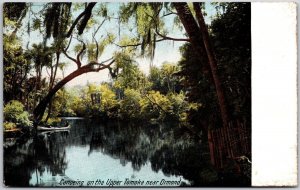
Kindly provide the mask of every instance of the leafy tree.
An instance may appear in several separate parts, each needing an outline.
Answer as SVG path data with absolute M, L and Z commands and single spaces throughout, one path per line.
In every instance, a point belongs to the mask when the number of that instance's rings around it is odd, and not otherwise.
M 163 120 L 172 113 L 172 105 L 169 99 L 164 95 L 160 94 L 160 92 L 156 91 L 149 91 L 146 96 L 146 98 L 144 101 L 143 106 L 142 108 L 144 112 L 149 112 L 152 116 L 150 117 L 155 118 L 156 118 L 159 120 Z
M 4 23 L 5 29 L 8 29 L 10 33 L 8 36 L 11 38 L 15 38 L 16 36 L 16 34 L 21 27 L 22 26 L 22 22 L 24 18 L 25 17 L 29 7 L 27 3 L 5 3 L 3 7 L 3 13 Z
M 215 58 L 214 52 L 211 46 L 208 31 L 204 19 L 202 12 L 200 3 L 194 2 L 193 6 L 195 13 L 193 16 L 191 9 L 189 8 L 187 3 L 173 3 L 174 6 L 183 25 L 188 36 L 192 46 L 196 54 L 200 57 L 203 64 L 208 64 L 206 66 L 210 72 L 212 79 L 214 85 L 216 90 L 217 98 L 220 110 L 222 121 L 223 126 L 227 126 L 229 122 L 227 105 L 225 101 L 225 95 L 224 90 L 221 83 L 220 77 L 218 73 L 217 62 Z
M 120 110 L 121 118 L 125 119 L 138 119 L 140 118 L 140 114 L 141 108 L 140 102 L 142 98 L 140 92 L 134 89 L 126 88 L 124 94 L 125 95 L 123 100 L 121 100 L 120 105 Z
M 138 90 L 143 96 L 153 83 L 153 90 L 157 90 L 166 95 L 170 91 L 179 93 L 176 76 L 170 73 L 178 72 L 177 68 L 164 66 L 162 73 L 151 72 L 163 78 L 161 83 L 143 75 L 135 64 L 133 59 L 139 56 L 136 50 L 140 50 L 140 55 L 153 58 L 155 54 L 156 43 L 166 40 L 181 41 L 187 42 L 199 58 L 199 72 L 203 72 L 200 76 L 214 85 L 209 90 L 215 90 L 216 94 L 206 95 L 218 104 L 212 103 L 216 114 L 220 114 L 224 126 L 228 124 L 229 109 L 240 109 L 239 107 L 230 105 L 226 99 L 228 93 L 221 82 L 222 77 L 229 77 L 219 73 L 220 61 L 218 52 L 216 60 L 210 41 L 207 28 L 204 21 L 202 10 L 203 6 L 199 3 L 131 3 L 117 4 L 116 7 L 119 11 L 116 19 L 115 14 L 111 13 L 108 4 L 91 2 L 83 4 L 63 3 L 45 3 L 40 11 L 32 11 L 30 4 L 11 6 L 7 4 L 5 11 L 10 12 L 15 8 L 35 17 L 34 21 L 28 24 L 28 33 L 33 30 L 39 31 L 44 37 L 43 42 L 37 45 L 31 55 L 32 65 L 36 72 L 36 90 L 40 89 L 40 83 L 44 83 L 48 88 L 40 92 L 41 99 L 34 110 L 35 120 L 39 121 L 42 117 L 48 104 L 48 116 L 51 111 L 51 101 L 59 90 L 67 83 L 76 77 L 85 73 L 96 72 L 108 68 L 112 78 L 117 80 L 114 91 L 124 92 L 128 87 Z M 60 80 L 56 80 L 56 73 L 63 58 L 67 59 L 76 65 L 77 69 Z M 184 31 L 182 33 L 186 32 L 186 38 L 176 38 L 168 36 L 170 32 L 165 26 L 170 15 L 178 25 L 183 26 Z M 8 33 L 14 32 L 15 21 L 21 19 L 23 14 L 17 15 L 18 19 L 9 17 L 5 12 L 6 25 L 4 30 Z M 109 59 L 104 59 L 100 57 L 108 46 L 114 46 L 119 49 L 112 53 Z M 108 32 L 104 27 L 106 22 L 115 23 L 120 29 Z M 41 72 L 44 67 L 50 69 L 50 79 L 43 82 Z M 156 89 L 160 86 L 167 86 L 167 90 Z M 77 18 L 72 16 L 74 11 L 78 12 Z M 121 34 L 120 30 L 125 28 L 125 32 Z M 86 31 L 90 36 L 82 35 Z M 117 93 L 119 99 L 122 93 Z M 89 101 L 85 99 L 87 106 Z M 71 53 L 71 49 L 76 50 Z M 37 53 L 40 57 L 33 54 Z
M 86 116 L 88 112 L 87 113 L 86 107 L 88 104 L 88 102 L 82 98 L 78 96 L 75 96 L 73 100 L 70 104 L 71 111 L 72 109 L 76 115 L 77 116 L 81 116 L 79 117 Z
M 162 85 L 167 87 L 167 92 L 172 92 L 174 93 L 176 89 L 177 87 L 178 89 L 178 77 L 177 79 L 176 73 L 179 72 L 179 67 L 175 64 L 170 63 L 166 62 L 164 62 L 162 66 L 161 71 L 163 79 L 162 78 L 163 83 L 164 84 Z M 178 92 L 178 90 L 177 88 L 177 92 Z
M 58 91 L 52 101 L 52 111 L 50 117 L 54 118 L 58 116 L 75 116 L 75 114 L 73 110 L 71 108 L 71 104 L 74 100 L 75 96 L 64 89 L 62 89 Z
M 32 123 L 29 119 L 29 115 L 27 111 L 24 111 L 24 105 L 20 102 L 16 100 L 11 100 L 13 101 L 8 102 L 4 108 L 4 121 L 15 123 L 17 126 L 28 127 L 32 125 Z
M 195 103 L 201 108 L 197 109 L 189 109 L 188 114 L 187 120 L 191 123 L 205 130 L 211 127 L 216 127 L 214 126 L 220 125 L 220 112 L 217 106 L 217 99 L 215 89 L 208 74 L 209 71 L 206 69 L 205 65 L 201 64 L 201 61 L 197 54 L 194 53 L 190 44 L 184 44 L 181 48 L 182 58 L 179 64 L 181 68 L 179 75 L 182 79 L 182 84 L 185 90 L 187 99 L 190 103 Z
M 117 111 L 118 107 L 117 101 L 116 98 L 116 94 L 112 91 L 111 87 L 107 84 L 101 84 L 100 87 L 99 92 L 100 90 L 101 99 L 100 103 L 101 107 L 101 111 L 106 113 L 108 117 L 116 117 L 115 112 Z
M 4 50 L 3 48 L 4 57 L 3 61 L 4 69 L 4 102 L 6 103 L 13 99 L 17 99 L 25 103 L 26 91 L 26 81 L 28 77 L 31 66 L 28 60 L 30 56 L 27 52 L 25 52 L 21 46 L 20 40 L 15 37 L 10 37 L 4 34 L 3 39 L 3 44 Z
M 178 93 L 169 93 L 167 96 L 172 105 L 172 115 L 175 121 L 183 121 L 183 122 L 187 121 L 187 112 L 192 105 L 193 107 L 193 104 L 189 104 L 185 99 L 186 98 L 183 92 L 181 90 L 181 92 L 177 94 Z
M 151 83 L 151 89 L 157 91 L 162 90 L 162 85 L 161 83 L 162 79 L 162 75 L 161 70 L 157 67 L 154 66 L 150 68 L 150 72 L 148 78 L 148 79 Z
M 100 38 L 97 34 L 107 20 L 112 21 L 111 17 L 105 4 L 87 3 L 83 7 L 83 4 L 74 7 L 72 3 L 48 3 L 43 5 L 42 11 L 35 11 L 31 9 L 30 4 L 26 4 L 27 9 L 27 14 L 34 15 L 35 19 L 32 23 L 28 22 L 28 33 L 33 30 L 38 30 L 43 34 L 44 38 L 42 48 L 37 48 L 37 53 L 40 54 L 42 59 L 47 57 L 43 56 L 47 49 L 51 49 L 53 53 L 49 55 L 55 57 L 56 63 L 48 65 L 48 61 L 40 62 L 39 57 L 34 56 L 35 68 L 37 75 L 37 89 L 39 89 L 39 83 L 41 80 L 41 71 L 45 63 L 51 71 L 49 85 L 49 89 L 34 109 L 35 120 L 40 121 L 49 102 L 50 104 L 48 110 L 50 114 L 51 108 L 51 100 L 57 91 L 63 87 L 66 83 L 78 76 L 90 72 L 97 72 L 103 69 L 108 68 L 120 57 L 118 53 L 113 54 L 110 59 L 99 61 L 99 57 L 102 53 L 105 47 L 109 44 L 114 44 L 114 35 L 107 33 L 107 35 Z M 141 46 L 142 55 L 153 57 L 155 52 L 156 34 L 153 33 L 155 24 L 148 14 L 154 15 L 158 7 L 155 5 L 139 3 L 133 4 L 130 3 L 128 9 L 126 4 L 121 8 L 119 24 L 129 23 L 128 11 L 136 11 L 137 26 L 136 31 L 138 35 L 137 38 L 132 38 L 128 41 L 120 40 L 120 44 L 116 44 L 121 48 L 126 47 L 120 52 L 130 53 L 134 55 L 135 47 Z M 77 65 L 77 69 L 59 81 L 55 82 L 56 73 L 61 55 L 73 62 Z M 83 30 L 94 29 L 91 41 L 81 37 Z M 73 39 L 77 39 L 79 43 L 73 46 L 77 47 L 75 53 L 75 57 L 71 56 L 69 50 L 70 45 Z M 103 20 L 97 27 L 93 17 L 102 18 Z M 76 18 L 72 18 L 71 12 L 75 10 L 81 13 Z M 8 9 L 5 11 L 9 12 L 16 7 L 7 5 Z M 119 39 L 126 39 L 126 34 Z M 96 10 L 97 13 L 91 13 Z M 49 41 L 52 42 L 49 47 Z M 137 44 L 131 45 L 132 42 Z M 153 44 L 150 46 L 145 44 L 149 44 Z
M 216 51 L 216 56 L 219 61 L 219 65 L 218 66 L 222 72 L 221 76 L 225 90 L 226 96 L 231 115 L 231 117 L 246 122 L 249 128 L 251 127 L 251 5 L 248 3 L 226 3 L 218 5 L 225 7 L 224 14 L 218 14 L 217 19 L 214 19 L 211 25 L 211 34 L 214 47 Z
M 217 9 L 220 6 L 224 7 L 224 11 L 217 16 L 212 22 L 210 29 L 210 34 L 213 44 L 218 62 L 218 69 L 221 71 L 219 76 L 222 82 L 229 112 L 228 116 L 233 119 L 246 120 L 250 128 L 251 106 L 251 79 L 250 69 L 251 67 L 251 49 L 250 7 L 250 3 L 222 3 L 217 5 Z M 189 116 L 189 120 L 205 129 L 208 127 L 213 127 L 219 125 L 221 116 L 217 103 L 217 95 L 213 86 L 211 85 L 213 80 L 212 76 L 205 63 L 202 63 L 197 53 L 191 50 L 194 48 L 189 44 L 186 44 L 180 48 L 183 57 L 180 63 L 182 70 L 180 74 L 183 78 L 182 82 L 187 92 L 187 96 L 190 102 L 195 102 L 202 107 L 197 111 L 191 109 Z

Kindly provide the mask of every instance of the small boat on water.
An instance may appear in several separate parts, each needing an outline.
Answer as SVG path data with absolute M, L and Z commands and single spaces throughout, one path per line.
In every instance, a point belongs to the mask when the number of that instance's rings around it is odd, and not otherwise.
M 23 129 L 17 128 L 13 128 L 15 129 L 5 130 L 4 131 L 4 137 L 7 138 L 18 137 L 24 134 L 25 133 L 21 130 Z
M 38 125 L 37 130 L 42 131 L 53 131 L 64 130 L 68 130 L 72 127 L 69 125 L 60 127 L 56 127 L 48 126 L 50 127 L 43 126 L 39 126 Z
M 21 132 L 23 131 L 19 128 L 13 128 L 15 129 L 5 130 L 3 131 L 6 133 L 16 133 Z
M 39 135 L 49 135 L 57 133 L 68 133 L 69 135 L 70 131 L 69 129 L 64 129 L 66 130 L 54 130 L 48 131 L 50 130 L 45 131 L 47 130 L 41 131 L 39 131 Z

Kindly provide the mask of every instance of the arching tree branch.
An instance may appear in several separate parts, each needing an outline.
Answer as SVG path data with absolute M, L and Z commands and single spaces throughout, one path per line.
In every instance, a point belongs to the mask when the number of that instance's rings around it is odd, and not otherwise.
M 85 28 L 89 19 L 90 19 L 92 12 L 92 10 L 96 3 L 89 3 L 85 10 L 85 14 L 78 26 L 78 33 L 80 36 L 83 32 L 83 31 Z
M 71 36 L 67 46 L 64 50 L 66 52 L 70 46 L 71 42 L 73 38 L 71 34 Z
M 80 29 L 79 34 L 82 34 L 84 27 L 85 29 L 86 24 L 89 19 L 91 15 L 92 10 L 96 3 L 94 2 L 90 3 L 89 3 L 85 9 L 75 20 L 71 26 L 69 30 L 65 36 L 65 37 L 69 38 L 71 35 L 75 27 L 84 15 L 86 17 L 82 18 L 84 19 L 84 23 L 80 23 Z
M 183 38 L 175 38 L 166 36 L 162 34 L 158 31 L 158 29 L 157 24 L 155 28 L 155 33 L 159 36 L 166 40 L 179 41 L 183 41 L 190 42 L 190 39 L 186 38 L 187 39 Z
M 50 90 L 46 96 L 42 99 L 34 110 L 34 118 L 37 125 L 41 120 L 44 114 L 46 108 L 48 104 L 57 91 L 62 88 L 65 84 L 77 77 L 85 73 L 92 72 L 99 72 L 99 71 L 107 68 L 114 63 L 115 60 L 112 58 L 109 59 L 104 61 L 100 63 L 94 62 L 92 62 L 79 68 L 73 72 L 71 73 L 60 81 Z M 98 65 L 100 67 L 96 68 L 94 67 L 94 65 Z M 110 63 L 106 65 L 104 63 L 108 62 L 109 60 L 110 62 Z
M 173 15 L 179 15 L 175 12 L 169 12 L 171 13 L 167 13 L 163 15 L 162 16 L 162 17 L 166 17 L 167 16 L 175 14 Z
M 124 45 L 120 45 L 116 43 L 112 42 L 109 42 L 121 48 L 132 47 L 137 47 L 142 45 L 142 43 L 130 44 Z M 157 39 L 159 40 L 155 40 L 155 42 L 160 42 L 168 39 Z

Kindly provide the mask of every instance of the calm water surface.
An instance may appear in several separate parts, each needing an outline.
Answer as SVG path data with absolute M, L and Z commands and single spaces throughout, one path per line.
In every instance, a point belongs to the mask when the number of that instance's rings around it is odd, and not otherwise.
M 55 131 L 38 133 L 37 137 L 4 138 L 4 175 L 5 185 L 25 187 L 30 186 L 87 186 L 87 182 L 99 180 L 105 182 L 100 186 L 105 186 L 109 185 L 108 181 L 122 181 L 121 186 L 126 179 L 130 181 L 158 181 L 156 186 L 158 186 L 162 180 L 169 181 L 180 181 L 180 185 L 196 186 L 207 183 L 216 175 L 207 168 L 209 157 L 207 152 L 201 144 L 201 140 L 199 136 L 195 136 L 191 132 L 177 124 L 166 123 L 153 125 L 139 124 L 123 124 L 119 122 L 111 122 L 105 123 L 88 120 L 72 119 L 67 119 L 72 127 L 69 131 L 53 132 Z

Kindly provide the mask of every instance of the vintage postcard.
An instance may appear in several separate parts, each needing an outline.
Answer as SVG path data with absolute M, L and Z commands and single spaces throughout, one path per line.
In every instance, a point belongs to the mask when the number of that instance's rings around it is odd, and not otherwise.
M 3 32 L 2 38 L 3 55 L 3 187 L 10 187 L 162 187 L 233 187 L 270 186 L 297 186 L 297 111 L 296 70 L 297 66 L 296 3 L 205 2 L 50 2 L 2 2 Z

